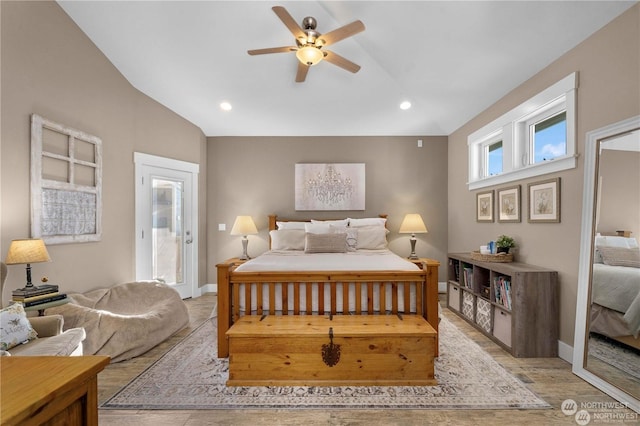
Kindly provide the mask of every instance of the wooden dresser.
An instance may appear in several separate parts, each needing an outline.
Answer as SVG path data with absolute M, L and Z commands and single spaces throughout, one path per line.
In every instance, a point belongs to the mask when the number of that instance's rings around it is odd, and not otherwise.
M 54 425 L 98 425 L 97 394 L 97 375 L 110 362 L 110 358 L 105 356 L 60 357 L 25 357 L 13 356 L 0 359 L 1 404 L 0 415 L 2 425 L 37 425 L 41 424 Z

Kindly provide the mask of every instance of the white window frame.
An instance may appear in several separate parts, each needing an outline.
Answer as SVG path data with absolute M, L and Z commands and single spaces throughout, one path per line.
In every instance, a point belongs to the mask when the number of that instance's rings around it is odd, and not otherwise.
M 577 73 L 574 72 L 502 116 L 468 136 L 469 177 L 468 189 L 473 190 L 573 168 L 577 167 L 576 144 L 576 93 L 578 84 Z M 566 113 L 566 126 L 567 130 L 566 155 L 547 161 L 533 164 L 529 163 L 531 140 L 529 133 L 530 125 L 564 110 Z M 497 142 L 501 137 L 503 144 L 503 173 L 486 177 L 487 154 L 484 147 L 488 144 Z
M 502 168 L 504 172 L 504 144 L 502 136 L 502 131 L 491 134 L 489 138 L 483 141 L 481 145 L 481 149 L 482 155 L 481 154 L 482 167 L 481 172 L 483 176 L 490 177 L 489 170 L 489 148 L 493 145 L 499 142 L 502 142 L 503 152 L 503 163 Z

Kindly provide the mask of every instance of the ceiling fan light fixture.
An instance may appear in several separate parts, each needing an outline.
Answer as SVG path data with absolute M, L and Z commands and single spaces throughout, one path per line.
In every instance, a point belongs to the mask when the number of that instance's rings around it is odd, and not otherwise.
M 318 48 L 311 46 L 304 46 L 297 50 L 296 55 L 299 61 L 306 65 L 312 66 L 320 62 L 324 57 L 323 53 Z

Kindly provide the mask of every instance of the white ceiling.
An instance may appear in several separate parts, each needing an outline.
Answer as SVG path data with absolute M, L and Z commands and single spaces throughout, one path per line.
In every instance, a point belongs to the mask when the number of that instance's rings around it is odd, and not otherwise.
M 301 136 L 448 135 L 634 4 L 618 1 L 350 1 L 305 1 L 287 2 L 257 1 L 57 1 L 61 6 L 133 86 L 201 128 L 206 136 Z M 354 75 L 325 61 L 311 67 L 305 83 L 295 83 L 296 61 L 294 52 L 249 57 L 246 50 L 294 45 L 293 36 L 270 8 L 275 5 L 283 5 L 298 23 L 306 16 L 316 17 L 321 34 L 360 18 L 367 30 L 333 45 L 329 49 L 363 67 Z M 233 109 L 226 113 L 218 107 L 223 100 L 232 103 Z M 409 100 L 413 107 L 405 112 L 398 107 L 402 100 Z

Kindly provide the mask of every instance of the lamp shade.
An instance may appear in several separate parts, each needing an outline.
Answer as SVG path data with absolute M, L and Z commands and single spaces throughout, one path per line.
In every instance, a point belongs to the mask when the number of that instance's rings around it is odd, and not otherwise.
M 409 233 L 413 234 L 418 233 L 427 233 L 428 231 L 420 215 L 421 214 L 407 214 L 404 219 L 400 227 L 399 233 Z
M 25 264 L 45 262 L 51 261 L 45 245 L 43 239 L 20 239 L 18 240 L 13 240 L 10 245 L 5 262 L 7 265 L 16 264 Z
M 231 230 L 231 235 L 244 235 L 242 236 L 253 234 L 257 234 L 258 232 L 255 224 L 251 217 L 252 216 L 237 216 L 237 217 Z

